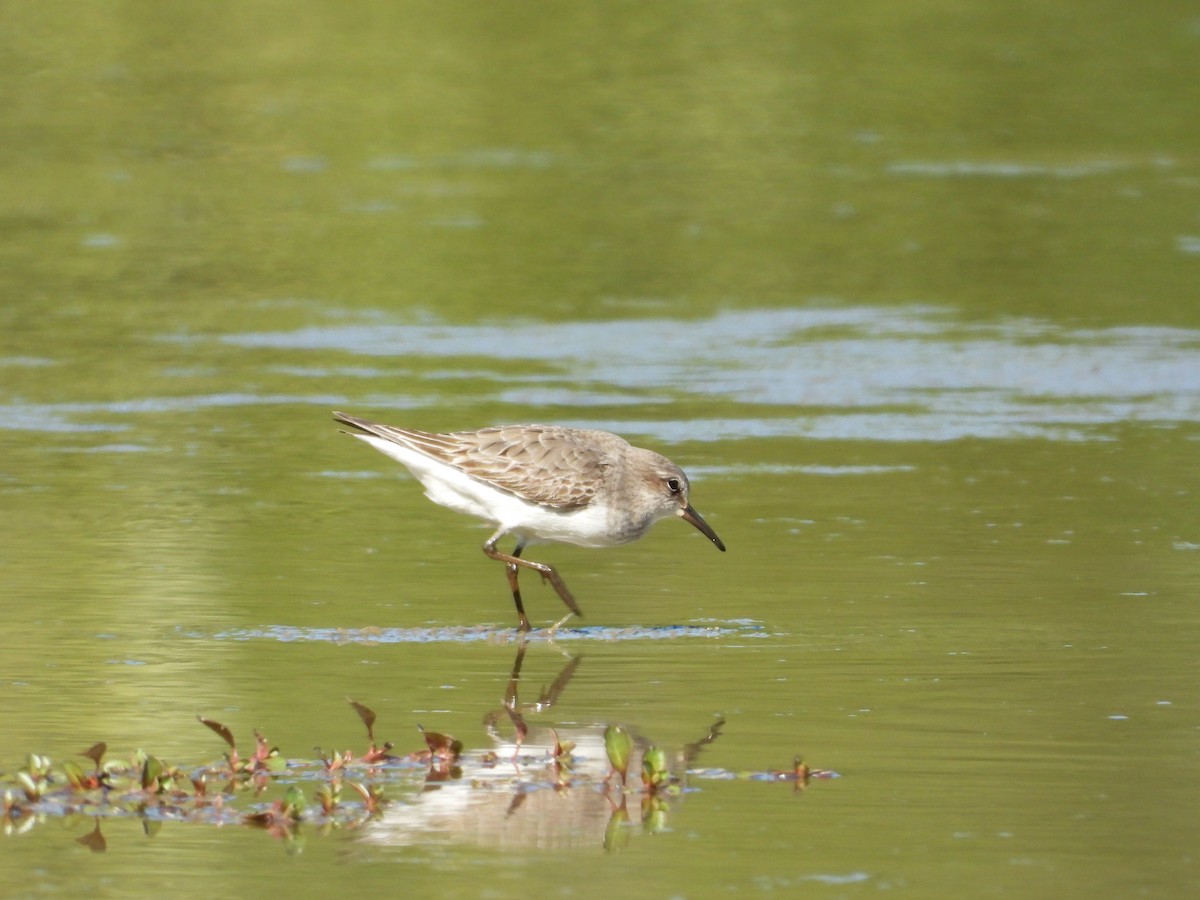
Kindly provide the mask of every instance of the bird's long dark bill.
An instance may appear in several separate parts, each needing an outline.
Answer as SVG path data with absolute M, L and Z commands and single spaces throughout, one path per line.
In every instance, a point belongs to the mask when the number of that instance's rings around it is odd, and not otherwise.
M 695 527 L 702 533 L 711 540 L 720 551 L 724 552 L 727 549 L 722 541 L 713 530 L 693 508 L 689 505 L 680 512 L 680 516 Z

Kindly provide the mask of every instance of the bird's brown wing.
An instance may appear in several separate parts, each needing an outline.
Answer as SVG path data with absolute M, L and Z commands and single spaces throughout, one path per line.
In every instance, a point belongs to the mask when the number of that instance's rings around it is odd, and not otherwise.
M 616 443 L 622 440 L 606 433 L 589 432 L 557 426 L 521 425 L 487 428 L 474 432 L 463 432 L 446 435 L 453 442 L 452 461 L 468 474 L 506 490 L 524 499 L 565 511 L 584 508 L 592 502 L 615 460 Z
M 336 412 L 335 419 L 371 434 L 392 441 L 459 468 L 469 475 L 529 501 L 566 511 L 584 508 L 591 503 L 625 442 L 616 435 L 549 425 L 510 425 L 485 428 L 477 431 L 433 433 L 384 425 Z

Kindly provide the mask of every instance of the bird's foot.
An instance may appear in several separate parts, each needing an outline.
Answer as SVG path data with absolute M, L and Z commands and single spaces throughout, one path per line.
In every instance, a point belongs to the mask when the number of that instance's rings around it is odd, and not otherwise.
M 568 614 L 553 624 L 550 628 L 547 635 L 550 640 L 554 639 L 559 628 L 577 614 L 573 612 L 568 612 Z

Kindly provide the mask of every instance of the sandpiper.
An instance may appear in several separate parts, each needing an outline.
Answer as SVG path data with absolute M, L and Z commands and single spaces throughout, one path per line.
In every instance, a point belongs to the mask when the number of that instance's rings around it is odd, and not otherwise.
M 426 496 L 439 505 L 483 519 L 497 527 L 481 548 L 491 558 L 504 562 L 522 633 L 531 629 L 518 586 L 519 567 L 531 568 L 551 583 L 570 612 L 553 626 L 552 633 L 573 614 L 583 616 L 575 600 L 554 567 L 520 557 L 527 544 L 534 542 L 563 542 L 585 547 L 611 547 L 641 538 L 656 520 L 676 515 L 693 525 L 724 552 L 725 544 L 689 503 L 689 480 L 680 468 L 661 454 L 635 447 L 614 433 L 549 425 L 508 425 L 445 434 L 388 426 L 334 411 L 333 418 L 358 430 L 349 433 L 405 465 L 425 488 Z M 517 538 L 511 555 L 496 549 L 497 540 L 506 535 Z

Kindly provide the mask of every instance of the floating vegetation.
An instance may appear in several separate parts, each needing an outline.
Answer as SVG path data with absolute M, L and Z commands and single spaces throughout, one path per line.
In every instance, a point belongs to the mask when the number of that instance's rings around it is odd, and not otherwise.
M 0 773 L 0 827 L 6 835 L 23 834 L 46 820 L 92 820 L 93 830 L 75 840 L 96 853 L 108 849 L 101 822 L 114 818 L 138 818 L 147 837 L 155 835 L 166 821 L 267 830 L 294 852 L 302 851 L 301 833 L 361 832 L 363 840 L 383 844 L 469 840 L 486 843 L 598 843 L 611 852 L 626 845 L 638 824 L 645 833 L 664 830 L 671 804 L 692 789 L 696 779 L 741 779 L 792 783 L 799 792 L 813 779 L 834 778 L 837 773 L 810 768 L 797 757 L 791 769 L 744 773 L 691 767 L 701 750 L 718 739 L 725 720 L 717 718 L 699 740 L 672 751 L 639 739 L 624 725 L 548 729 L 545 740 L 530 741 L 525 711 L 544 711 L 556 703 L 580 663 L 573 659 L 535 702 L 524 706 L 518 701 L 517 687 L 525 646 L 519 646 L 502 708 L 485 719 L 494 746 L 468 752 L 455 736 L 416 726 L 424 744 L 406 753 L 375 737 L 376 713 L 362 702 L 346 698 L 366 729 L 366 751 L 316 752 L 317 759 L 288 759 L 257 729 L 252 751 L 243 752 L 227 724 L 198 715 L 197 719 L 228 747 L 220 761 L 189 767 L 173 765 L 141 749 L 122 759 L 110 758 L 106 742 L 96 742 L 73 758 L 59 762 L 31 753 L 18 771 Z M 515 736 L 506 742 L 498 729 L 503 715 L 513 725 Z

